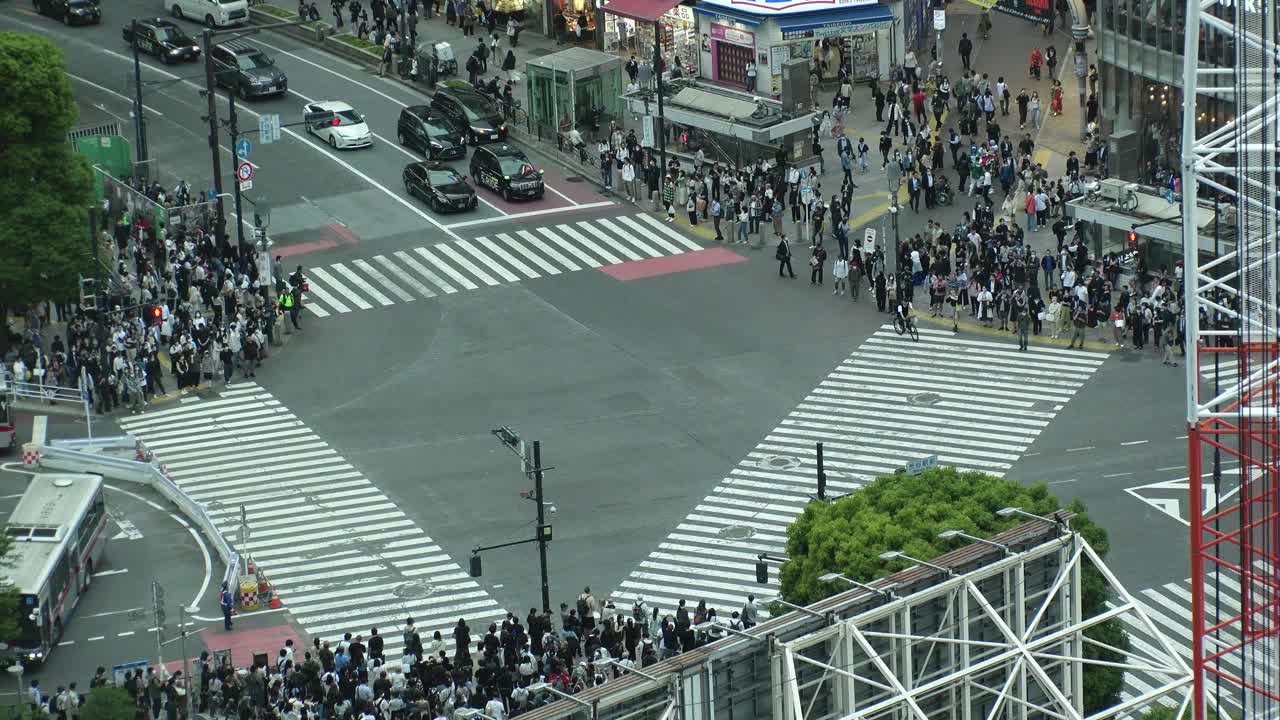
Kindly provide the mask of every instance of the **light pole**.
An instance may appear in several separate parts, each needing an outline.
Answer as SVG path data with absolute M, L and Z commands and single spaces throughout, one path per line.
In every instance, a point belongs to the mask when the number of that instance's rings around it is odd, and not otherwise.
M 888 599 L 895 599 L 896 595 L 892 591 L 897 585 L 890 585 L 885 588 L 880 588 L 854 580 L 840 573 L 832 572 L 823 575 L 818 578 L 819 582 L 829 583 L 837 580 L 842 581 L 861 589 L 878 593 L 884 596 Z
M 1014 554 L 1009 546 L 969 534 L 962 531 L 953 529 L 940 532 L 937 536 L 941 539 L 951 539 L 956 537 L 998 548 L 1007 556 Z
M 624 674 L 634 674 L 651 681 L 656 682 L 664 682 L 663 680 L 654 675 L 635 667 L 628 667 L 620 665 L 618 661 L 610 657 L 604 660 L 594 663 L 598 666 L 612 666 L 618 669 Z
M 1060 535 L 1066 531 L 1066 522 L 1058 515 L 1059 511 L 1055 511 L 1050 517 L 1046 517 L 1033 514 L 1016 507 L 1007 507 L 995 512 L 999 517 L 1010 517 L 1015 515 L 1052 524 L 1056 526 Z
M 521 458 L 522 468 L 526 476 L 533 475 L 535 483 L 533 498 L 537 506 L 536 513 L 537 524 L 535 538 L 474 548 L 470 562 L 470 577 L 480 577 L 482 570 L 479 552 L 530 543 L 538 543 L 539 550 L 543 612 L 550 613 L 550 600 L 547 555 L 547 547 L 553 536 L 552 525 L 545 523 L 545 510 L 551 503 L 546 501 L 543 492 L 543 471 L 550 468 L 543 468 L 541 462 L 540 441 L 533 441 L 532 446 L 532 462 L 524 450 L 525 444 L 513 430 L 506 426 L 502 426 L 491 431 L 502 443 Z
M 659 175 L 660 183 L 665 183 L 665 138 L 664 115 L 663 82 L 663 65 L 660 42 L 661 30 L 656 20 L 654 26 L 653 67 L 655 79 L 657 106 L 657 114 L 655 131 L 659 157 Z M 660 194 L 662 189 L 661 184 L 659 188 Z
M 208 141 L 211 152 L 215 199 L 218 212 L 215 229 L 216 242 L 221 243 L 225 237 L 226 223 L 222 181 L 221 160 L 219 149 L 219 125 L 216 106 L 216 87 L 214 62 L 211 51 L 213 46 L 213 30 L 207 29 L 202 32 L 202 50 L 205 61 L 206 87 L 204 94 L 207 101 L 207 120 L 209 124 L 209 136 Z
M 797 605 L 784 600 L 779 596 L 767 598 L 761 598 L 761 602 L 766 604 L 775 603 L 812 616 L 824 619 L 829 619 L 827 614 L 824 614 L 803 606 Z
M 22 664 L 19 660 L 6 669 L 15 676 L 17 684 L 17 691 L 15 694 L 16 701 L 15 708 L 15 718 L 21 716 L 22 696 L 23 692 L 22 681 L 24 670 Z
M 148 158 L 148 153 L 146 137 L 146 126 L 143 110 L 140 52 L 138 40 L 138 22 L 136 18 L 131 21 L 130 32 L 134 70 L 134 115 L 137 147 L 136 152 L 136 159 L 139 164 L 145 162 Z
M 949 576 L 953 576 L 954 572 L 952 569 L 912 557 L 900 551 L 887 551 L 879 555 L 880 559 L 887 561 L 901 558 L 910 562 L 937 570 L 944 573 Z

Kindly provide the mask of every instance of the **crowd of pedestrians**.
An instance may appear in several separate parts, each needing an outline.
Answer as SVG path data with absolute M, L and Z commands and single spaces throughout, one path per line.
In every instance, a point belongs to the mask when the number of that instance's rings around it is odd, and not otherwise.
M 100 240 L 111 256 L 112 279 L 97 297 L 98 311 L 90 312 L 72 303 L 37 305 L 27 310 L 25 330 L 12 345 L 4 364 L 16 381 L 29 383 L 54 401 L 57 388 L 90 388 L 92 407 L 101 414 L 125 407 L 136 413 L 154 397 L 216 383 L 228 384 L 237 372 L 252 378 L 280 332 L 301 330 L 302 290 L 306 283 L 300 269 L 286 277 L 276 257 L 270 278 L 259 277 L 258 251 L 251 246 L 238 246 L 231 237 L 215 238 L 216 204 L 193 202 L 190 188 L 183 182 L 168 192 L 157 183 L 128 182 L 131 187 L 105 200 L 99 216 L 107 220 Z M 169 226 L 156 222 L 155 207 L 165 208 L 165 217 L 181 219 Z M 65 332 L 45 337 L 49 321 L 65 323 Z M 131 190 L 139 196 L 125 199 Z
M 121 685 L 137 703 L 139 720 L 176 720 L 187 716 L 188 689 L 196 694 L 189 700 L 198 712 L 244 720 L 309 720 L 462 720 L 473 709 L 494 720 L 504 720 L 567 694 L 574 694 L 741 630 L 755 626 L 762 612 L 753 598 L 724 618 L 704 602 L 691 609 L 682 602 L 674 615 L 662 616 L 641 599 L 625 609 L 597 599 L 587 587 L 570 603 L 561 603 L 558 615 L 531 608 L 523 620 L 510 612 L 502 622 L 475 629 L 460 618 L 447 639 L 439 630 L 426 637 L 409 616 L 395 631 L 402 642 L 399 653 L 386 653 L 386 634 L 375 627 L 333 642 L 316 639 L 302 649 L 289 640 L 264 664 L 236 668 L 203 652 L 192 667 L 190 684 L 180 672 L 169 674 L 162 668 L 129 670 Z M 61 720 L 73 719 L 82 700 L 74 682 L 46 696 L 36 680 L 28 688 L 32 708 L 44 707 Z M 91 690 L 110 683 L 101 667 L 89 684 Z

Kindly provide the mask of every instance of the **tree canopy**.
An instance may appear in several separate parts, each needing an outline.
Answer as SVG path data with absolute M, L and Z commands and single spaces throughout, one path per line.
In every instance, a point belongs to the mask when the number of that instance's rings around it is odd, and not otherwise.
M 12 638 L 17 636 L 20 630 L 19 626 L 20 598 L 17 589 L 9 583 L 0 581 L 0 638 Z M 12 537 L 5 533 L 0 533 L 0 575 L 11 562 L 10 554 L 14 547 L 15 543 Z
M 1027 522 L 1025 518 L 998 516 L 997 510 L 1014 506 L 1043 517 L 1065 507 L 1041 484 L 1029 486 L 977 472 L 960 472 L 950 467 L 932 469 L 915 476 L 900 474 L 880 478 L 834 502 L 812 502 L 789 528 L 786 549 L 789 559 L 781 568 L 782 596 L 791 603 L 807 604 L 847 589 L 845 585 L 819 582 L 819 576 L 834 571 L 863 583 L 897 572 L 911 563 L 899 560 L 885 562 L 879 555 L 895 549 L 926 562 L 957 547 L 953 542 L 937 537 L 944 530 L 959 530 L 977 537 L 987 537 Z M 1117 703 L 1123 683 L 1123 670 L 1090 664 L 1085 670 L 1085 709 L 1090 713 Z M 1107 598 L 1106 582 L 1098 570 L 1085 564 L 1082 573 L 1084 616 L 1090 617 L 1104 611 Z M 1103 558 L 1110 548 L 1106 532 L 1089 518 L 1084 506 L 1078 500 L 1065 508 L 1076 513 L 1070 524 Z M 1128 649 L 1128 639 L 1119 621 L 1114 619 L 1085 631 L 1087 636 L 1121 649 Z M 1120 663 L 1123 657 L 1087 643 L 1085 656 Z
M 80 711 L 80 720 L 134 720 L 137 716 L 137 706 L 135 701 L 124 688 L 107 686 L 93 689 L 89 694 Z
M 50 299 L 69 299 L 77 294 L 78 274 L 91 270 L 92 254 L 87 212 L 92 198 L 92 174 L 87 161 L 73 150 L 66 137 L 78 117 L 62 52 L 50 40 L 28 33 L 0 32 L 0 77 L 7 78 L 0 86 L 0 313 L 6 315 L 10 308 Z

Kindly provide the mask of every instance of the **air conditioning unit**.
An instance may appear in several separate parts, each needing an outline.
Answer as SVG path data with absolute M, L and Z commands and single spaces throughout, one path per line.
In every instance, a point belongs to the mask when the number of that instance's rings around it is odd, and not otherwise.
M 1119 202 L 1133 192 L 1137 192 L 1139 185 L 1125 180 L 1114 178 L 1107 178 L 1098 181 L 1098 196 L 1112 202 Z

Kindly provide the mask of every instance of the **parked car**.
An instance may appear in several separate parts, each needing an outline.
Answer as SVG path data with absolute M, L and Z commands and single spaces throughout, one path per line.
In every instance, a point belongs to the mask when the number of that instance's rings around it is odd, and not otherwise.
M 368 147 L 372 146 L 372 134 L 362 115 L 357 112 L 347 103 L 340 101 L 322 101 L 309 103 L 303 106 L 304 119 L 316 114 L 324 114 L 329 116 L 319 121 L 306 123 L 307 132 L 323 140 L 336 149 L 342 149 Z
M 122 37 L 131 47 L 136 40 L 139 51 L 155 56 L 164 64 L 182 61 L 193 61 L 199 58 L 201 52 L 199 44 L 172 21 L 160 18 L 139 19 L 136 24 L 137 32 L 136 39 L 134 35 L 134 23 L 126 24 L 122 31 Z
M 287 90 L 287 75 L 275 65 L 274 60 L 255 47 L 241 40 L 235 40 L 216 44 L 210 53 L 215 64 L 215 81 L 218 86 L 226 88 L 246 100 L 273 94 L 285 94 Z
M 36 11 L 41 14 L 58 18 L 66 25 L 100 24 L 101 20 L 101 11 L 97 0 L 33 0 Z
M 455 80 L 437 83 L 436 90 L 431 103 L 432 110 L 447 118 L 453 126 L 462 130 L 468 142 L 473 145 L 489 142 L 498 142 L 506 138 L 508 129 L 495 103 L 488 97 L 479 93 L 468 83 Z
M 406 107 L 401 110 L 397 125 L 397 139 L 400 144 L 423 153 L 431 159 L 452 159 L 466 157 L 466 144 L 464 132 L 450 123 L 446 117 L 432 112 L 430 107 L 423 105 Z
M 483 185 L 502 195 L 508 202 L 514 198 L 542 198 L 545 191 L 542 170 L 536 168 L 522 151 L 506 145 L 478 147 L 473 154 L 470 165 L 470 173 L 477 186 Z
M 464 177 L 448 166 L 439 163 L 423 162 L 414 162 L 404 168 L 402 175 L 406 190 L 410 196 L 421 198 L 436 212 L 468 210 L 474 210 L 479 202 L 476 194 Z

